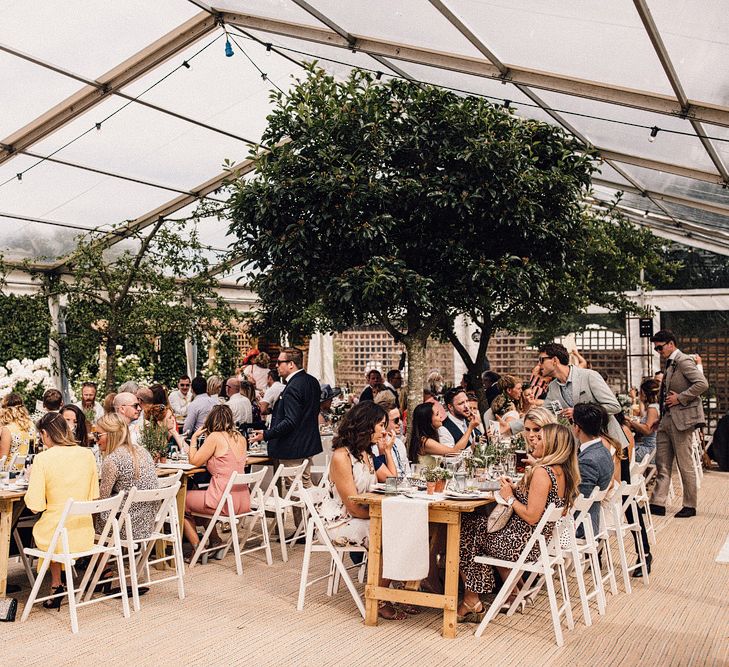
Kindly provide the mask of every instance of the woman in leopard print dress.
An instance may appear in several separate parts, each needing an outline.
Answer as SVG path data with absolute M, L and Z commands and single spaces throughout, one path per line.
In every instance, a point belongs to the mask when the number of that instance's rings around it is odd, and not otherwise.
M 99 447 L 103 454 L 100 485 L 100 498 L 106 498 L 117 494 L 121 491 L 125 491 L 125 502 L 127 493 L 133 485 L 140 490 L 158 489 L 158 482 L 155 465 L 149 452 L 140 446 L 132 444 L 126 423 L 116 414 L 107 414 L 96 423 L 99 434 Z M 139 539 L 148 537 L 152 530 L 157 510 L 157 503 L 133 503 L 129 512 L 131 521 L 133 537 Z M 108 517 L 108 513 L 96 514 L 96 527 L 97 533 L 102 529 Z M 126 529 L 124 525 L 120 526 L 122 539 L 126 538 Z
M 484 555 L 515 562 L 531 537 L 547 506 L 552 503 L 559 507 L 569 507 L 576 496 L 580 479 L 577 458 L 577 449 L 570 428 L 557 424 L 547 424 L 541 429 L 542 437 L 533 447 L 534 464 L 517 487 L 506 478 L 501 479 L 500 495 L 507 501 L 513 496 L 513 513 L 505 527 L 496 532 L 487 533 L 487 515 L 478 515 L 464 519 L 461 535 L 460 553 L 461 571 L 465 584 L 465 593 L 457 614 L 463 620 L 479 621 L 484 611 L 478 594 L 492 591 L 494 584 L 494 576 L 491 567 L 474 562 L 474 556 Z M 551 537 L 553 525 L 547 525 L 543 534 L 548 541 Z M 534 547 L 527 559 L 535 561 L 538 556 L 538 546 Z M 509 569 L 498 569 L 503 581 L 509 575 Z

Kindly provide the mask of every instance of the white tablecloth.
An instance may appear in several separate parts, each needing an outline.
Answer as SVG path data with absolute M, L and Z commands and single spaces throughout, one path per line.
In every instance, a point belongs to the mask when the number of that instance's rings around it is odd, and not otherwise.
M 382 501 L 382 540 L 383 578 L 402 581 L 419 580 L 427 577 L 429 568 L 428 500 L 411 499 L 403 496 L 395 496 Z

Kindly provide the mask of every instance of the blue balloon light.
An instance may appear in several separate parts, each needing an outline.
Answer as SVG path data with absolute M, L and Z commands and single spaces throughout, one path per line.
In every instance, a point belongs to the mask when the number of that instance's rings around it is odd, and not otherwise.
M 234 53 L 232 46 L 229 39 L 226 39 L 225 49 L 225 53 L 226 57 L 231 57 L 235 54 Z

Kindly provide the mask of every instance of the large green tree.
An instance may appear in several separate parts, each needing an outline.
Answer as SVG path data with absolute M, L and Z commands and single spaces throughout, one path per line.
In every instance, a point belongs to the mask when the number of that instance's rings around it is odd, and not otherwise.
M 464 312 L 477 319 L 488 336 L 498 323 L 485 318 L 510 313 L 505 329 L 529 319 L 529 313 L 566 299 L 565 311 L 575 306 L 574 292 L 586 283 L 577 276 L 599 252 L 590 248 L 592 240 L 610 236 L 613 223 L 586 215 L 583 200 L 589 189 L 595 159 L 581 144 L 554 126 L 518 118 L 480 98 L 459 96 L 444 90 L 400 80 L 381 82 L 358 70 L 341 83 L 313 66 L 306 77 L 285 94 L 274 94 L 274 107 L 262 140 L 268 150 L 256 156 L 257 177 L 236 182 L 230 201 L 230 230 L 235 238 L 233 251 L 247 256 L 250 284 L 260 298 L 259 324 L 272 332 L 297 336 L 314 330 L 339 330 L 363 323 L 379 323 L 407 347 L 409 359 L 409 404 L 419 404 L 425 373 L 425 345 L 431 334 L 450 335 L 455 316 Z M 598 274 L 592 276 L 601 286 L 612 289 Z M 484 361 L 478 358 L 470 364 L 476 367 Z M 638 244 L 646 239 L 636 232 Z

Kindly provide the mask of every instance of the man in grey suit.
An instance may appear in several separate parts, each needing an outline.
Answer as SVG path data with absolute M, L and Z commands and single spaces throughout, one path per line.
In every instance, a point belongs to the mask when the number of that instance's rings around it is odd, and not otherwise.
M 619 413 L 622 409 L 616 397 L 600 374 L 593 370 L 580 368 L 574 365 L 569 365 L 569 353 L 563 345 L 556 343 L 548 343 L 539 348 L 539 366 L 542 377 L 554 378 L 549 385 L 545 399 L 545 407 L 550 407 L 553 402 L 558 402 L 562 408 L 559 415 L 570 420 L 573 418 L 573 407 L 579 403 L 596 403 L 602 406 L 610 416 L 608 422 L 608 434 L 624 447 L 629 444 L 622 429 L 613 415 Z
M 580 493 L 587 498 L 591 493 L 596 485 L 601 491 L 607 489 L 614 475 L 614 464 L 612 456 L 600 437 L 600 433 L 606 409 L 596 403 L 579 403 L 574 406 L 572 417 L 574 424 L 574 433 L 579 442 L 578 461 L 581 479 L 579 489 Z M 600 508 L 599 503 L 594 503 L 589 511 L 594 532 L 597 533 L 599 529 Z
M 708 387 L 708 383 L 692 358 L 680 351 L 674 334 L 667 330 L 660 330 L 651 338 L 655 350 L 666 363 L 666 369 L 659 396 L 661 418 L 656 439 L 656 456 L 657 478 L 652 497 L 651 510 L 654 514 L 665 515 L 665 504 L 671 480 L 674 458 L 676 459 L 683 487 L 683 508 L 675 515 L 678 519 L 696 516 L 697 488 L 692 455 L 692 435 L 695 428 L 705 423 L 703 408 L 700 397 Z

